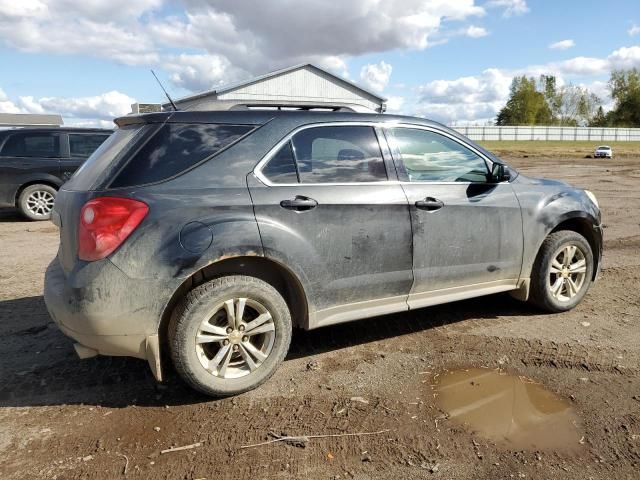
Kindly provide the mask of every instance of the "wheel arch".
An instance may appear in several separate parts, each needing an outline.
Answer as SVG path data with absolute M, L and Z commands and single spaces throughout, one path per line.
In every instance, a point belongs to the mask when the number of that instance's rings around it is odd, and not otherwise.
M 593 277 L 592 279 L 595 280 L 599 268 L 601 241 L 596 234 L 594 227 L 597 223 L 594 218 L 584 212 L 573 212 L 563 216 L 553 228 L 549 231 L 545 237 L 553 233 L 560 231 L 573 231 L 585 237 L 592 250 L 594 262 Z M 541 244 L 538 248 L 538 255 L 541 247 Z
M 293 324 L 295 326 L 306 328 L 308 324 L 308 314 L 309 310 L 306 293 L 300 280 L 292 271 L 282 264 L 270 258 L 257 256 L 237 256 L 216 261 L 192 273 L 176 290 L 166 305 L 161 316 L 158 332 L 161 345 L 166 346 L 168 327 L 176 306 L 183 297 L 191 290 L 213 279 L 228 275 L 245 275 L 258 278 L 273 286 L 282 295 L 290 310 Z M 165 347 L 161 350 L 167 351 Z
M 32 179 L 25 182 L 17 189 L 15 194 L 14 203 L 17 208 L 20 196 L 24 190 L 30 186 L 40 184 L 49 186 L 53 188 L 57 191 L 61 186 L 60 182 L 57 182 L 49 178 L 44 179 Z

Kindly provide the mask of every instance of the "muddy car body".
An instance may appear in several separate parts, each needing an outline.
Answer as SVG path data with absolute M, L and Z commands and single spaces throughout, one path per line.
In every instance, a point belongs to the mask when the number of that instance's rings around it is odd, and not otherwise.
M 306 329 L 505 291 L 553 312 L 567 310 L 577 305 L 598 273 L 602 247 L 601 216 L 594 195 L 561 182 L 525 177 L 479 146 L 440 124 L 418 118 L 358 113 L 246 111 L 240 112 L 175 112 L 120 118 L 118 131 L 59 192 L 52 219 L 60 226 L 61 248 L 45 274 L 45 299 L 50 313 L 63 332 L 76 340 L 79 355 L 124 355 L 147 359 L 158 380 L 162 377 L 162 359 L 170 359 L 187 383 L 208 394 L 225 395 L 246 391 L 268 379 L 285 356 L 294 326 Z M 95 226 L 115 211 L 125 220 L 106 233 Z

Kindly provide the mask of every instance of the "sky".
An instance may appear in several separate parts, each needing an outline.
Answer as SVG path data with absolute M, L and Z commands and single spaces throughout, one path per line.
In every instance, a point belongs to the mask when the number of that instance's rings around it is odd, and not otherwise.
M 221 0 L 0 0 L 0 112 L 62 114 L 66 125 L 111 127 L 113 118 L 129 113 L 131 102 L 164 102 L 164 97 L 149 70 L 154 69 L 173 98 L 231 83 L 295 64 L 310 62 L 388 97 L 388 112 L 422 116 L 450 124 L 484 124 L 492 121 L 507 99 L 512 78 L 517 75 L 555 74 L 561 84 L 571 83 L 589 88 L 601 98 L 606 108 L 612 107 L 606 82 L 612 69 L 640 67 L 640 0 L 585 1 L 581 0 Z

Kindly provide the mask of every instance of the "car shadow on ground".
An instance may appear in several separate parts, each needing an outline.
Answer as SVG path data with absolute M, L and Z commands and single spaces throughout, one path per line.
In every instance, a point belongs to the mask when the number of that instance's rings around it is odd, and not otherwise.
M 122 357 L 98 357 L 80 361 L 75 354 L 71 341 L 59 331 L 48 315 L 42 296 L 0 301 L 0 407 L 12 407 L 75 404 L 92 404 L 115 408 L 133 405 L 146 406 L 182 405 L 212 401 L 211 398 L 198 394 L 184 384 L 170 368 L 165 368 L 166 379 L 163 384 L 156 383 L 145 361 Z M 465 321 L 473 322 L 504 317 L 540 314 L 536 310 L 503 294 L 486 297 L 327 327 L 312 331 L 296 330 L 287 360 L 298 359 L 396 337 L 414 334 L 433 328 Z
M 31 222 L 21 215 L 17 209 L 7 208 L 0 208 L 0 223 L 15 223 L 19 222 L 22 223 Z

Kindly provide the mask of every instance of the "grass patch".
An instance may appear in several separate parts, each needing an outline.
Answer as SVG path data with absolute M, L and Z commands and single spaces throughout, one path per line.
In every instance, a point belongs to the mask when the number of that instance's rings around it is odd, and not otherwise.
M 609 142 L 579 141 L 482 141 L 478 143 L 488 150 L 500 155 L 507 155 L 556 156 L 584 157 L 588 155 L 593 155 L 594 150 L 600 145 L 609 145 L 613 150 L 614 156 L 640 156 L 640 142 Z

